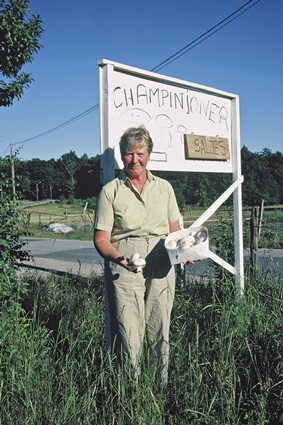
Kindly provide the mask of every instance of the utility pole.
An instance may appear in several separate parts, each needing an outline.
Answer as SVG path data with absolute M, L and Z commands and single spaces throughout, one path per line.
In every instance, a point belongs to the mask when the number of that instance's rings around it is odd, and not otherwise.
M 15 201 L 16 196 L 15 183 L 15 176 L 14 165 L 14 161 L 13 146 L 11 142 L 10 147 L 10 152 L 11 168 L 12 182 L 13 200 Z
M 37 202 L 39 199 L 38 195 L 39 191 L 39 184 L 41 184 L 41 181 L 38 182 L 34 184 L 36 184 L 36 198 Z

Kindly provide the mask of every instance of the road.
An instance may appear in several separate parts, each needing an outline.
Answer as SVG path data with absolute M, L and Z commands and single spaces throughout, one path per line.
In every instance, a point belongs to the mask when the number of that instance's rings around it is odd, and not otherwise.
M 104 261 L 97 252 L 92 241 L 85 241 L 53 239 L 28 238 L 23 240 L 27 242 L 26 249 L 30 251 L 33 257 L 32 262 L 24 263 L 25 267 L 56 270 L 58 272 L 67 272 L 76 274 L 89 275 L 93 273 L 99 275 L 103 274 Z M 259 269 L 270 270 L 277 274 L 283 273 L 283 250 L 275 250 L 259 249 Z M 187 272 L 193 277 L 202 275 L 207 271 L 208 265 L 208 260 L 198 262 L 193 266 L 186 266 Z M 244 253 L 245 260 L 249 259 L 249 250 L 245 250 Z
M 97 252 L 92 241 L 67 240 L 43 238 L 26 238 L 28 239 L 21 239 L 28 244 L 23 248 L 29 251 L 33 257 L 33 261 L 24 263 L 25 267 L 43 269 L 55 270 L 59 272 L 67 272 L 75 274 L 88 275 L 93 274 L 103 274 L 103 269 L 104 261 Z

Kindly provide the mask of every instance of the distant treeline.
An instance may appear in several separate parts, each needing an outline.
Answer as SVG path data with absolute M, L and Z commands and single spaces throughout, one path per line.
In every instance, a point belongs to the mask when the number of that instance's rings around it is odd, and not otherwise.
M 47 160 L 34 159 L 25 161 L 15 158 L 14 166 L 17 185 L 16 190 L 22 199 L 37 200 L 52 198 L 57 199 L 63 197 L 67 199 L 74 198 L 86 199 L 96 197 L 101 189 L 100 176 L 100 155 L 89 157 L 85 154 L 79 158 L 74 151 L 70 151 L 57 160 L 53 159 Z M 244 182 L 242 187 L 243 197 L 243 204 L 248 206 L 257 205 L 264 199 L 265 205 L 278 204 L 283 204 L 283 156 L 281 152 L 272 153 L 267 147 L 261 153 L 251 153 L 245 145 L 241 150 L 242 162 L 242 173 L 244 177 Z M 189 205 L 207 206 L 220 196 L 230 185 L 232 181 L 231 174 L 214 173 L 160 172 L 154 172 L 155 174 L 165 178 L 173 185 L 180 208 Z M 11 175 L 10 167 L 7 160 L 5 173 Z

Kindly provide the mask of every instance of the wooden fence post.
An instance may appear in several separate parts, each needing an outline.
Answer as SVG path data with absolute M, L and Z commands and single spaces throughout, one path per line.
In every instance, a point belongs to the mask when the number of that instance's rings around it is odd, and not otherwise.
M 261 203 L 259 215 L 259 224 L 258 239 L 260 239 L 261 230 L 262 226 L 263 217 L 264 205 L 264 200 L 262 200 Z
M 30 225 L 31 213 L 29 212 L 27 216 L 27 220 L 25 224 L 25 230 L 28 230 Z
M 252 207 L 252 210 L 250 222 L 250 269 L 251 277 L 256 277 L 258 270 L 258 232 L 259 228 L 258 213 L 258 207 Z
M 86 222 L 85 217 L 87 209 L 88 203 L 89 202 L 86 202 L 82 213 L 78 224 L 77 230 L 79 230 L 82 224 L 83 220 L 85 220 L 85 225 L 86 227 Z

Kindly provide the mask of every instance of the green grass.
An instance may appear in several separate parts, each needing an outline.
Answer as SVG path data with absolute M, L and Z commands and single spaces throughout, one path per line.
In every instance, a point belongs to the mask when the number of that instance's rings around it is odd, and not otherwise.
M 62 239 L 88 240 L 92 240 L 93 236 L 93 217 L 94 211 L 88 208 L 85 215 L 82 219 L 83 210 L 86 202 L 81 200 L 76 200 L 76 202 L 71 205 L 67 203 L 57 202 L 52 202 L 45 204 L 34 205 L 34 203 L 28 203 L 24 202 L 21 210 L 24 216 L 25 230 L 29 235 L 36 237 L 49 237 L 54 238 L 54 233 L 49 231 L 48 228 L 49 224 L 55 222 L 66 224 L 73 228 L 74 232 L 67 234 L 60 234 L 56 233 L 56 237 Z M 29 204 L 31 206 L 24 207 Z
M 132 381 L 130 367 L 126 361 L 120 366 L 113 355 L 107 355 L 104 349 L 104 319 L 103 278 L 95 276 L 84 278 L 80 276 L 58 278 L 54 275 L 41 276 L 27 275 L 21 280 L 29 285 L 22 300 L 23 314 L 20 323 L 22 331 L 18 339 L 1 333 L 1 340 L 5 347 L 1 354 L 0 395 L 0 425 L 76 424 L 125 425 L 131 424 L 192 425 L 229 425 L 278 425 L 283 423 L 283 333 L 282 329 L 283 313 L 283 277 L 263 274 L 253 281 L 246 279 L 246 294 L 240 303 L 236 303 L 232 278 L 219 280 L 211 270 L 211 278 L 198 281 L 188 280 L 184 288 L 178 280 L 176 296 L 171 325 L 171 348 L 168 387 L 163 391 L 150 373 L 146 351 L 143 359 L 141 376 L 138 384 Z

